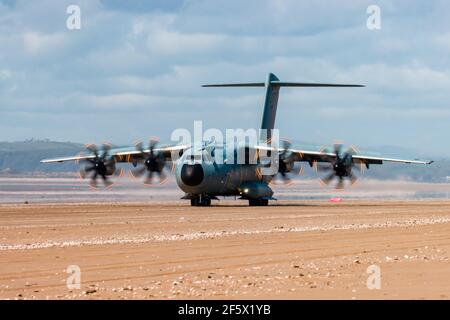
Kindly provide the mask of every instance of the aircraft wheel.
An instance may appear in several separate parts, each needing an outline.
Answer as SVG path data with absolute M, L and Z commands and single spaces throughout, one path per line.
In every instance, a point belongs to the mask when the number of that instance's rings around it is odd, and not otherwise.
M 190 199 L 191 203 L 191 206 L 198 206 L 199 204 L 199 198 L 197 197 L 193 198 Z
M 249 199 L 249 206 L 268 206 L 268 200 L 266 199 Z
M 191 206 L 210 206 L 211 204 L 211 199 L 208 197 L 200 197 L 200 196 L 191 199 Z

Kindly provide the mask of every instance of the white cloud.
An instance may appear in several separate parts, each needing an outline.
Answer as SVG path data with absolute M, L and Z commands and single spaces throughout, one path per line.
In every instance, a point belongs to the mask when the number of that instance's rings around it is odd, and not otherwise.
M 181 51 L 185 54 L 199 54 L 197 53 L 206 54 L 221 48 L 226 39 L 224 36 L 215 34 L 214 35 L 202 33 L 186 34 L 175 32 L 171 32 L 163 30 L 149 34 L 147 42 L 150 52 L 163 55 L 167 54 L 172 55 L 179 55 Z
M 44 34 L 36 32 L 27 32 L 23 34 L 23 43 L 25 51 L 30 54 L 33 55 L 49 53 L 49 52 L 61 50 L 65 43 L 65 37 L 62 33 Z
M 11 71 L 10 71 L 6 69 L 0 69 L 0 81 L 6 80 L 11 77 Z

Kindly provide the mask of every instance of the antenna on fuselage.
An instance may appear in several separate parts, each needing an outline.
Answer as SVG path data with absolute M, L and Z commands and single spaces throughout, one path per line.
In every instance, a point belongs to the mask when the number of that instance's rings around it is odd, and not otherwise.
M 364 87 L 364 85 L 348 84 L 339 84 L 317 83 L 293 82 L 288 82 L 280 81 L 273 73 L 269 73 L 265 82 L 243 83 L 213 84 L 202 85 L 202 87 L 265 87 L 265 95 L 262 120 L 261 129 L 266 130 L 268 135 L 260 138 L 270 140 L 272 135 L 272 129 L 274 129 L 280 87 Z

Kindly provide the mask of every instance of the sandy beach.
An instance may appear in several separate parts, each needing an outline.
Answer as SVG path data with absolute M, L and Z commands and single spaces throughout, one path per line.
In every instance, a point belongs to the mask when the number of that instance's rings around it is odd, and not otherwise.
M 4 204 L 0 206 L 0 299 L 279 299 L 448 299 L 450 295 L 450 200 L 407 200 L 401 201 L 345 200 L 339 204 L 325 201 L 279 201 L 266 208 L 250 207 L 243 201 L 223 201 L 209 208 L 195 208 L 182 201 L 121 203 L 84 203 Z M 379 267 L 381 289 L 368 289 L 367 281 L 371 274 L 367 273 L 369 266 Z M 67 287 L 68 266 L 76 266 L 80 272 L 80 288 Z

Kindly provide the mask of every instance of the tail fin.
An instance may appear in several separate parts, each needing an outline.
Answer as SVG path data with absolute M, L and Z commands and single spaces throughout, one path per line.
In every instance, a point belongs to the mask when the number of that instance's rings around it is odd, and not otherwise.
M 266 138 L 270 140 L 272 136 L 272 129 L 274 129 L 278 100 L 279 96 L 280 86 L 273 83 L 280 81 L 273 73 L 269 73 L 266 80 L 265 87 L 265 96 L 262 120 L 261 129 L 268 131 L 266 133 L 262 132 L 260 138 L 262 139 Z
M 280 87 L 364 87 L 363 85 L 345 84 L 308 83 L 296 82 L 284 82 L 279 80 L 273 73 L 269 73 L 265 83 L 261 82 L 251 83 L 242 83 L 220 84 L 203 85 L 202 87 L 265 87 L 265 96 L 263 114 L 261 128 L 267 130 L 267 139 L 271 139 L 271 130 L 274 129 L 278 100 Z

